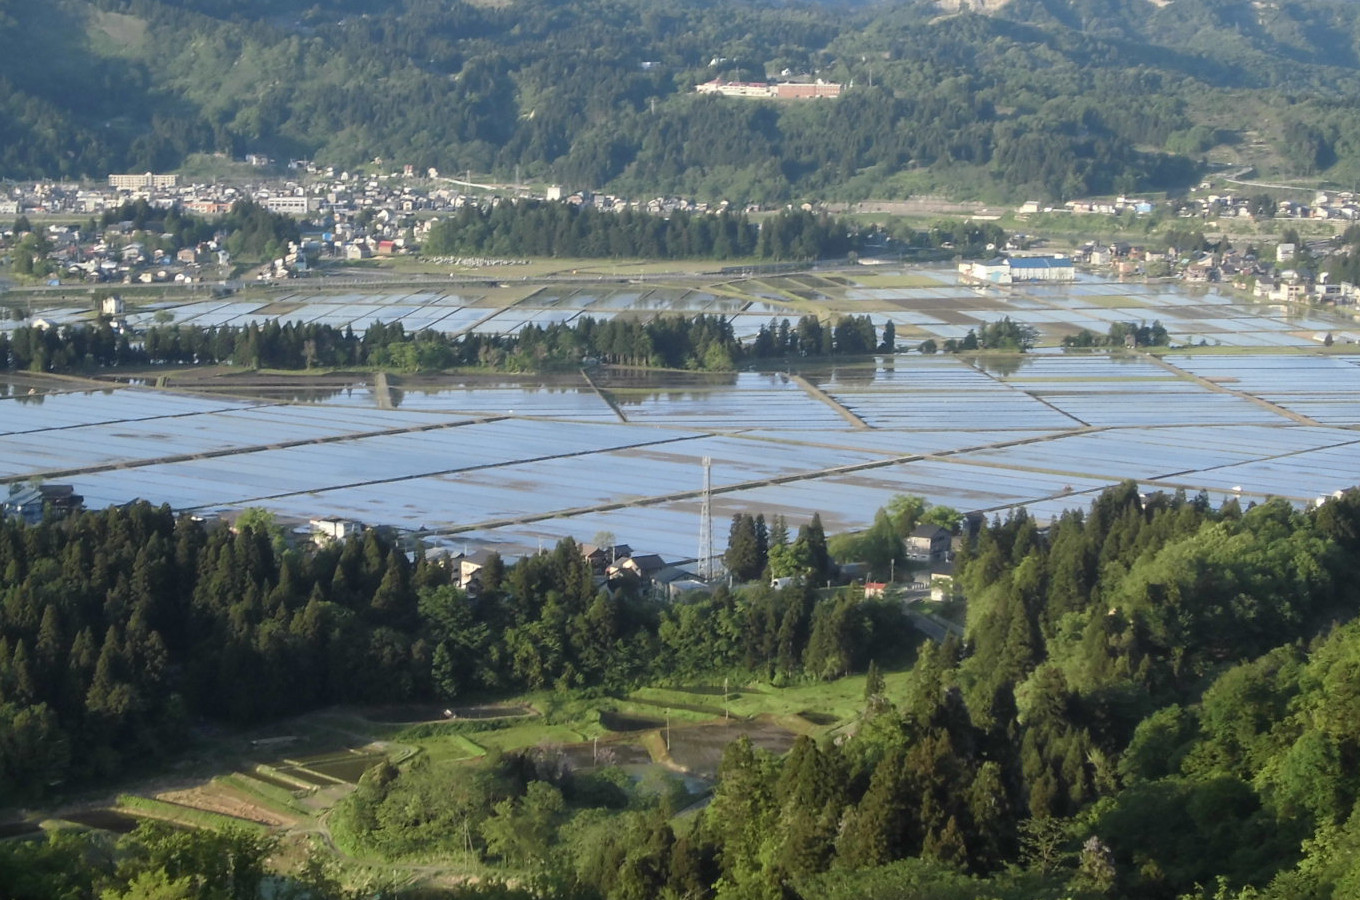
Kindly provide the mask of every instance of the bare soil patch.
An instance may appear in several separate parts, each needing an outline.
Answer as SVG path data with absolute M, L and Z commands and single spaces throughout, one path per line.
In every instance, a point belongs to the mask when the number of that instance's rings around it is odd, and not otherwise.
M 665 720 L 631 715 L 605 710 L 600 712 L 600 722 L 606 728 L 614 732 L 629 732 L 650 730 L 664 726 Z
M 597 749 L 592 743 L 575 744 L 563 746 L 561 750 L 573 770 L 584 770 L 598 766 L 617 765 L 646 765 L 652 762 L 651 757 L 646 748 L 635 743 L 600 743 Z
M 217 785 L 212 784 L 193 788 L 163 792 L 156 795 L 156 799 L 275 827 L 290 825 L 300 821 L 295 817 L 289 817 L 256 804 L 233 791 Z

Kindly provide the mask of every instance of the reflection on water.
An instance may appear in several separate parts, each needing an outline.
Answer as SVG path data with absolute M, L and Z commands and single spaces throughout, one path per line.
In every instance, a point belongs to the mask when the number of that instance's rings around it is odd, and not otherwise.
M 50 386 L 35 380 L 25 380 L 20 377 L 8 380 L 0 380 L 0 400 L 14 402 L 25 405 L 41 405 L 50 399 L 65 396 L 78 396 L 111 395 L 117 389 L 111 388 L 99 390 L 71 391 L 67 389 L 53 391 Z
M 1028 363 L 1028 359 L 1021 355 L 1014 355 L 992 356 L 972 355 L 963 357 L 969 364 L 980 370 L 997 377 L 1008 377 L 1013 375 Z
M 701 390 L 736 386 L 740 375 L 749 373 L 723 372 L 681 372 L 665 370 L 610 369 L 593 376 L 595 383 L 602 388 L 613 390 L 683 389 Z

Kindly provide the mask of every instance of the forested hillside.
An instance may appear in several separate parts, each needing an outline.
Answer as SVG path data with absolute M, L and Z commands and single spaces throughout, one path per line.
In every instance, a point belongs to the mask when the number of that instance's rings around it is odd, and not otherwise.
M 268 153 L 279 159 L 311 158 L 345 167 L 371 162 L 554 180 L 579 188 L 610 188 L 635 196 L 666 193 L 741 200 L 882 197 L 926 190 L 988 196 L 1065 195 L 1184 186 L 1205 152 L 1250 146 L 1282 175 L 1319 173 L 1347 183 L 1360 170 L 1355 111 L 1357 21 L 1344 3 L 1312 0 L 1272 6 L 1187 0 L 1167 4 L 1015 1 L 993 15 L 943 14 L 932 4 L 656 4 L 647 0 L 520 0 L 505 4 L 387 0 L 381 3 L 128 0 L 1 1 L 0 22 L 0 174 L 13 178 L 174 169 L 193 153 Z M 763 80 L 785 74 L 846 84 L 839 100 L 780 103 L 695 95 L 692 85 L 712 79 Z
M 634 582 L 598 590 L 590 564 L 572 540 L 510 567 L 494 556 L 481 572 L 482 588 L 475 600 L 453 586 L 452 568 L 420 558 L 415 562 L 377 532 L 314 552 L 284 548 L 264 518 L 245 516 L 238 530 L 216 529 L 143 503 L 30 527 L 0 520 L 0 806 L 43 798 L 56 787 L 93 783 L 169 756 L 189 738 L 192 724 L 205 717 L 242 725 L 338 703 L 391 703 L 417 698 L 451 700 L 463 693 L 591 686 L 617 688 L 683 673 L 739 672 L 791 678 L 805 669 L 842 673 L 899 652 L 904 624 L 894 605 L 818 599 L 810 586 L 774 591 L 767 587 L 675 607 L 660 605 Z M 826 572 L 825 535 L 816 521 L 793 536 L 776 537 L 774 546 L 821 547 L 815 582 Z
M 612 598 L 593 589 L 589 564 L 571 542 L 510 567 L 489 562 L 480 599 L 463 596 L 439 567 L 407 558 L 374 534 L 309 556 L 277 548 L 263 519 L 214 533 L 145 504 L 32 527 L 0 527 L 0 563 L 5 573 L 0 646 L 1 786 L 10 800 L 32 797 L 70 781 L 101 778 L 172 752 L 200 716 L 250 723 L 336 701 L 373 702 L 529 687 L 621 686 L 730 673 L 739 677 L 813 681 L 868 667 L 862 715 L 832 741 L 801 739 L 781 758 L 739 740 L 726 750 L 711 804 L 677 817 L 676 796 L 639 792 L 618 772 L 574 773 L 546 752 L 373 767 L 331 820 L 345 841 L 392 860 L 458 858 L 521 879 L 519 889 L 493 883 L 450 889 L 448 896 L 584 898 L 1087 898 L 1348 899 L 1360 883 L 1357 670 L 1360 631 L 1355 622 L 1360 494 L 1354 491 L 1304 514 L 1281 502 L 1213 510 L 1203 497 L 1143 495 L 1129 482 L 1043 530 L 1023 514 L 992 522 L 969 546 L 958 577 L 969 598 L 966 637 L 924 646 L 906 681 L 889 691 L 873 660 L 901 658 L 907 630 L 897 604 L 758 586 L 664 607 L 626 591 Z M 13 897 L 256 897 L 267 844 L 151 831 L 135 833 L 119 856 L 73 838 L 0 846 L 0 890 Z M 772 561 L 783 546 L 819 581 L 831 561 L 816 519 L 791 539 L 780 523 L 755 529 Z M 874 528 L 900 536 L 921 509 L 896 503 Z M 150 893 L 152 880 L 198 883 L 200 891 Z M 322 878 L 307 896 L 345 896 Z

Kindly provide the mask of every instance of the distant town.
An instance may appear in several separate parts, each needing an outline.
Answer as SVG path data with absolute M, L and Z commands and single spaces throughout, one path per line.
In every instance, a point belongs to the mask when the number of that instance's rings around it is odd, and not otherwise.
M 472 204 L 487 206 L 522 197 L 616 212 L 630 210 L 665 216 L 676 212 L 703 213 L 732 208 L 726 201 L 711 204 L 681 197 L 660 197 L 641 200 L 550 185 L 535 194 L 523 185 L 482 184 L 407 165 L 390 173 L 366 174 L 300 160 L 288 162 L 286 177 L 266 174 L 277 162 L 254 154 L 245 160 L 262 171 L 258 179 L 233 183 L 186 182 L 174 173 L 111 174 L 103 185 L 45 181 L 12 185 L 0 200 L 0 216 L 93 217 L 135 201 L 209 217 L 226 214 L 237 201 L 249 200 L 273 212 L 316 223 L 283 253 L 248 274 L 268 281 L 299 276 L 321 260 L 355 261 L 414 253 L 440 217 Z M 1063 256 L 1066 264 L 1039 274 L 1022 253 L 1000 268 L 1003 259 L 960 266 L 963 277 L 986 283 L 1073 279 L 1076 266 L 1118 277 L 1174 278 L 1190 283 L 1215 283 L 1240 289 L 1265 302 L 1354 304 L 1360 288 L 1347 282 L 1331 282 L 1297 261 L 1327 255 L 1330 242 L 1267 241 L 1224 249 L 1174 246 L 1152 249 L 1124 241 L 1084 243 Z M 218 283 L 232 273 L 230 256 L 216 240 L 168 251 L 138 239 L 131 222 L 121 222 L 93 233 L 74 224 L 47 224 L 49 284 Z M 1036 214 L 1065 213 L 1083 216 L 1138 217 L 1160 214 L 1186 220 L 1188 230 L 1228 229 L 1233 220 L 1360 222 L 1360 199 L 1354 192 L 1317 192 L 1311 203 L 1242 195 L 1210 193 L 1206 182 L 1184 199 L 1158 200 L 1120 196 L 1110 200 L 1082 199 L 1051 207 L 1031 199 L 1013 210 L 1021 222 Z M 697 91 L 745 97 L 757 89 L 796 98 L 836 97 L 842 85 L 817 82 L 743 83 L 713 81 L 696 86 Z M 448 259 L 461 267 L 504 266 L 522 260 Z M 0 232 L 0 252 L 20 235 Z M 761 212 L 760 206 L 744 206 L 744 212 Z M 1012 273 L 1018 267 L 1030 267 L 1023 275 Z

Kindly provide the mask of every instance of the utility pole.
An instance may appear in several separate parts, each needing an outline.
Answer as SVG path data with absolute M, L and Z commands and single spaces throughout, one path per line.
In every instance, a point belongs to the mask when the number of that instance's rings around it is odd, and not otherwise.
M 706 582 L 712 579 L 713 573 L 712 569 L 713 543 L 711 509 L 711 458 L 706 456 L 701 459 L 704 470 L 704 482 L 701 507 L 700 538 L 698 565 L 700 579 Z
M 724 694 L 724 718 L 725 722 L 730 721 L 729 708 L 729 701 L 728 680 L 725 676 L 724 681 L 723 696 Z
M 670 718 L 671 712 L 670 708 L 666 708 L 666 748 L 669 754 L 671 747 L 671 731 Z

